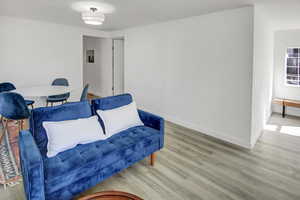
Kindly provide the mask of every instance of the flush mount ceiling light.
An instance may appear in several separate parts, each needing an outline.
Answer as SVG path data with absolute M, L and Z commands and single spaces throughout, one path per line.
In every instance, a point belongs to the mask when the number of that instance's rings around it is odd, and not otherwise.
M 104 22 L 105 18 L 104 14 L 108 14 L 114 12 L 115 8 L 111 5 L 101 2 L 87 2 L 83 1 L 85 2 L 77 2 L 72 4 L 72 9 L 81 13 L 82 20 L 87 24 L 92 25 L 100 25 Z
M 81 17 L 82 15 L 82 21 L 83 19 L 84 23 L 91 25 L 99 25 L 103 24 L 103 23 L 105 19 L 105 18 L 104 14 L 97 10 L 99 9 L 93 7 L 88 11 L 82 12 Z

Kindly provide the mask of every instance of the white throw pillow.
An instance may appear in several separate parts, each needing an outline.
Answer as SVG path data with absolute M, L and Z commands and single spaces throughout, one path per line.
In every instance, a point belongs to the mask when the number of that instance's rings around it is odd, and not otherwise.
M 117 108 L 109 110 L 97 110 L 97 112 L 104 124 L 106 136 L 109 137 L 115 134 L 132 127 L 144 125 L 142 121 L 141 121 L 137 111 L 136 103 L 133 100 L 133 102 L 127 105 Z
M 72 148 L 79 144 L 84 144 L 94 142 L 100 140 L 104 140 L 108 137 L 105 136 L 96 116 L 93 116 L 89 118 L 83 118 L 75 120 L 60 121 L 54 122 L 43 122 L 43 127 L 45 128 L 48 139 L 47 150 L 47 157 L 54 157 L 59 153 Z

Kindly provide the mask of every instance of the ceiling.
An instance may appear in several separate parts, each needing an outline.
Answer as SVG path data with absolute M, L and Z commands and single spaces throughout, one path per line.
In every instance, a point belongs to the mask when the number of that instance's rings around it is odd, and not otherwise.
M 208 13 L 232 8 L 236 8 L 256 4 L 254 3 L 264 4 L 266 9 L 266 13 L 281 23 L 291 18 L 296 22 L 300 23 L 300 0 L 151 0 L 88 0 L 93 1 L 104 2 L 113 5 L 115 8 L 115 12 L 111 14 L 106 14 L 106 20 L 102 26 L 92 27 L 103 30 L 118 30 L 131 27 L 156 23 L 164 21 L 178 19 L 192 16 L 196 16 Z M 82 21 L 79 13 L 72 10 L 70 5 L 74 2 L 81 1 L 83 0 L 0 0 L 0 15 L 17 17 L 40 20 L 63 24 L 87 27 Z M 284 2 L 284 13 L 283 11 L 282 2 Z M 282 18 L 282 13 L 287 16 L 283 17 Z
M 272 28 L 275 30 L 297 29 L 300 29 L 300 0 L 282 0 L 282 2 L 280 3 L 271 3 L 263 5 L 262 4 L 262 8 L 265 14 L 268 18 L 272 25 Z

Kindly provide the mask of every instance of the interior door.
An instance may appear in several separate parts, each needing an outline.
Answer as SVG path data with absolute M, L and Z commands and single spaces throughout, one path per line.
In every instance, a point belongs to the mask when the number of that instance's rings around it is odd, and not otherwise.
M 124 40 L 122 39 L 114 39 L 113 42 L 113 93 L 114 95 L 123 94 L 124 92 Z

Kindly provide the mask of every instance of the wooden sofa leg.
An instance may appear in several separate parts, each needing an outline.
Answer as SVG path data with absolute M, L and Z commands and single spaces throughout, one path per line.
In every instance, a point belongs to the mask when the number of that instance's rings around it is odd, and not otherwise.
M 153 166 L 154 166 L 155 158 L 156 158 L 156 154 L 154 153 L 153 152 L 150 156 L 150 165 Z

